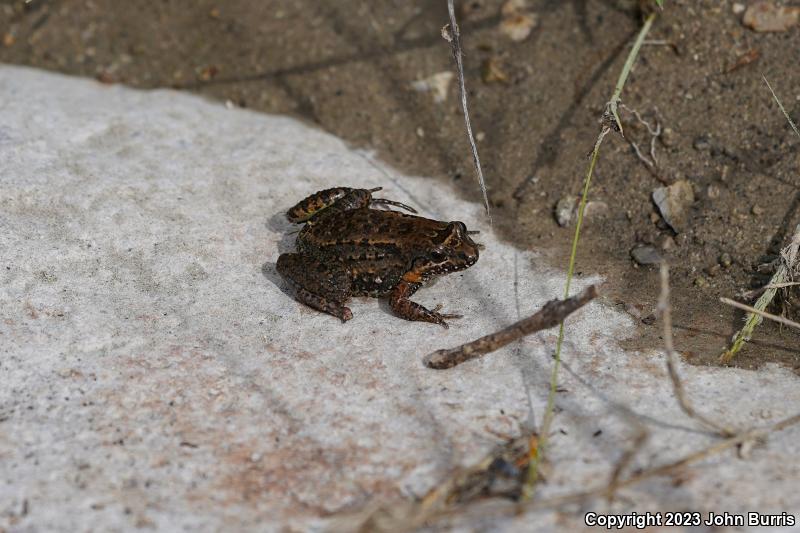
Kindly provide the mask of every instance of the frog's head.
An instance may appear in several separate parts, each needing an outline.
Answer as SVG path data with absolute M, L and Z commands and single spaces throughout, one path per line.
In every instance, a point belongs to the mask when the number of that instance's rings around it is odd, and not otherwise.
M 445 274 L 463 270 L 475 264 L 479 257 L 478 246 L 471 238 L 464 223 L 459 221 L 449 222 L 446 227 L 438 232 L 436 237 L 432 239 L 431 246 L 427 253 L 415 259 L 413 269 L 426 279 L 432 276 Z

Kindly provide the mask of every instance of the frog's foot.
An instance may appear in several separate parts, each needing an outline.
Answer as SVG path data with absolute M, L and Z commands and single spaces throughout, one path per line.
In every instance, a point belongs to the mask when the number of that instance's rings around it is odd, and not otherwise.
M 296 299 L 301 302 L 309 306 L 339 318 L 344 322 L 349 320 L 353 317 L 351 310 L 339 302 L 330 301 L 321 296 L 310 292 L 305 289 L 299 288 L 296 293 Z
M 278 272 L 296 288 L 295 299 L 311 307 L 340 318 L 344 323 L 353 317 L 351 310 L 344 305 L 350 295 L 351 280 L 344 269 L 335 264 L 327 264 L 309 255 L 293 253 L 287 253 L 279 256 L 276 266 Z
M 396 315 L 407 320 L 414 321 L 422 321 L 439 324 L 448 330 L 449 326 L 445 319 L 461 318 L 461 315 L 449 314 L 442 314 L 437 311 L 442 308 L 439 306 L 432 311 L 419 304 L 410 300 L 409 296 L 419 288 L 419 284 L 402 281 L 393 289 L 390 295 L 390 304 Z

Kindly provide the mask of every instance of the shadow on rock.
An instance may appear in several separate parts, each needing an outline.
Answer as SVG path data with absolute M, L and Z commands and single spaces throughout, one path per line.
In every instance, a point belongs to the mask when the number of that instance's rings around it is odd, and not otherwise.
M 294 293 L 290 283 L 283 279 L 277 271 L 275 262 L 267 262 L 262 265 L 261 271 L 263 276 L 279 289 L 282 292 L 293 299 L 294 299 Z
M 302 227 L 291 223 L 287 220 L 284 213 L 276 213 L 267 221 L 266 226 L 271 232 L 282 234 L 282 237 L 277 246 L 279 254 L 285 253 L 294 251 L 294 246 L 297 234 Z

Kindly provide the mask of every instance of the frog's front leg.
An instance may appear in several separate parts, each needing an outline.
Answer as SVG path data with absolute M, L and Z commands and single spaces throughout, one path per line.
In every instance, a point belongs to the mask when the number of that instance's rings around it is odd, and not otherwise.
M 286 253 L 279 256 L 276 266 L 277 270 L 282 277 L 292 283 L 296 289 L 295 298 L 302 303 L 319 310 L 337 317 L 346 322 L 352 318 L 352 311 L 343 304 L 349 299 L 351 292 L 351 280 L 346 270 L 334 262 L 330 263 L 326 262 L 307 254 Z
M 430 310 L 419 304 L 408 299 L 420 288 L 421 283 L 408 280 L 404 278 L 394 288 L 390 294 L 390 305 L 397 316 L 412 321 L 422 321 L 434 323 L 442 325 L 445 329 L 450 328 L 444 319 L 450 319 L 461 318 L 462 315 L 456 314 L 445 314 L 437 312 L 437 310 Z

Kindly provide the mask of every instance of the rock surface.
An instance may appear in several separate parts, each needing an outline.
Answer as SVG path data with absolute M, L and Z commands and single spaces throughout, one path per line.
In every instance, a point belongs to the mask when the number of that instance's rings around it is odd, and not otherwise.
M 481 207 L 458 200 L 453 192 L 433 180 L 404 176 L 331 136 L 288 118 L 255 114 L 170 91 L 142 92 L 20 68 L 0 66 L 0 361 L 0 529 L 11 531 L 115 531 L 149 528 L 161 531 L 317 530 L 332 525 L 332 514 L 354 511 L 368 505 L 420 497 L 459 466 L 473 464 L 498 443 L 541 421 L 557 331 L 545 331 L 483 358 L 448 371 L 426 370 L 420 359 L 429 351 L 470 340 L 529 314 L 563 290 L 564 274 L 542 266 L 540 259 L 499 242 L 485 223 Z M 416 300 L 465 314 L 448 329 L 396 319 L 375 299 L 353 301 L 354 318 L 346 324 L 295 303 L 273 268 L 279 253 L 292 248 L 294 228 L 282 212 L 309 193 L 335 185 L 385 188 L 381 195 L 416 206 L 424 216 L 465 221 L 487 246 L 476 266 L 419 291 Z M 541 490 L 545 497 L 602 485 L 635 434 L 613 404 L 629 405 L 647 426 L 651 436 L 629 471 L 666 463 L 716 441 L 684 416 L 675 403 L 660 353 L 626 353 L 616 342 L 636 331 L 629 317 L 597 301 L 569 319 L 549 457 L 556 467 Z M 467 509 L 448 525 L 468 531 L 493 527 L 511 531 L 578 529 L 585 510 L 783 511 L 800 509 L 797 427 L 777 433 L 742 460 L 729 452 L 685 469 L 680 479 L 658 478 L 626 489 L 611 510 L 600 500 L 583 509 L 493 514 L 482 508 Z M 800 388 L 792 372 L 770 365 L 757 372 L 680 365 L 690 399 L 709 416 L 739 428 L 769 424 L 800 410 Z

